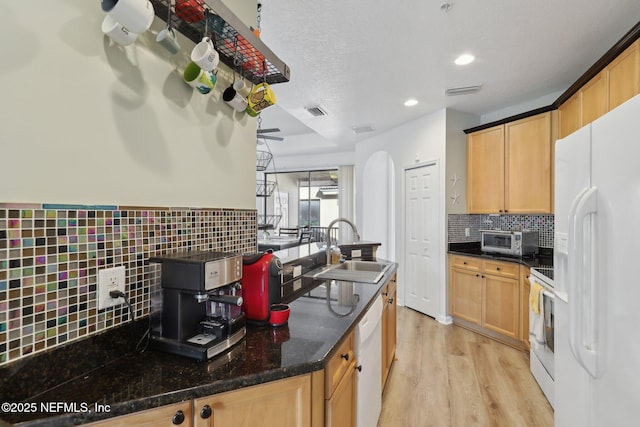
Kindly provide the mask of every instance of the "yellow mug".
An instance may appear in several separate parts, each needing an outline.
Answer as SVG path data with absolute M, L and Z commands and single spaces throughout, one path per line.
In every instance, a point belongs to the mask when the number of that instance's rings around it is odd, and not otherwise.
M 248 106 L 246 111 L 250 116 L 255 117 L 264 109 L 276 103 L 276 98 L 274 92 L 267 83 L 260 83 L 254 86 L 248 98 Z

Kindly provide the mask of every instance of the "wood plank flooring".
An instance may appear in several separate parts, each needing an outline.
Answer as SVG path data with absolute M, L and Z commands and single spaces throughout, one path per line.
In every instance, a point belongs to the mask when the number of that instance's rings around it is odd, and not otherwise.
M 528 354 L 497 342 L 454 325 L 442 325 L 431 318 L 404 307 L 398 307 L 398 339 L 396 357 L 383 397 L 382 410 L 378 427 L 413 427 L 432 426 L 436 427 L 497 426 L 517 427 L 522 426 L 553 426 L 553 411 L 529 370 Z

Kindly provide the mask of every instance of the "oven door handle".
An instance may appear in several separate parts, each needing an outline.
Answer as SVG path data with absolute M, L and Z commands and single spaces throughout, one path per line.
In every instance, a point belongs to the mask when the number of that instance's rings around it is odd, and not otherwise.
M 598 303 L 595 299 L 594 279 L 595 253 L 595 233 L 593 233 L 593 223 L 585 235 L 584 227 L 585 221 L 590 215 L 597 216 L 597 187 L 591 187 L 579 195 L 572 207 L 569 218 L 569 228 L 570 232 L 568 262 L 569 276 L 568 285 L 569 293 L 568 297 L 569 309 L 569 340 L 572 351 L 578 362 L 592 377 L 597 378 L 600 374 L 599 352 L 596 345 L 594 320 L 598 318 Z M 588 254 L 585 254 L 585 247 L 587 241 L 589 245 Z

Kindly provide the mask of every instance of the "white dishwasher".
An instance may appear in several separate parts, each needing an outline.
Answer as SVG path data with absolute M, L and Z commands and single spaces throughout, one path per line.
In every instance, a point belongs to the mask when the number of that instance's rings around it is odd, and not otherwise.
M 381 343 L 382 339 L 381 330 L 381 321 L 383 310 L 383 297 L 379 296 L 356 327 L 356 333 L 355 354 L 358 360 L 357 387 L 357 427 L 373 427 L 377 425 L 381 409 L 382 392 L 381 385 L 382 372 L 381 363 Z

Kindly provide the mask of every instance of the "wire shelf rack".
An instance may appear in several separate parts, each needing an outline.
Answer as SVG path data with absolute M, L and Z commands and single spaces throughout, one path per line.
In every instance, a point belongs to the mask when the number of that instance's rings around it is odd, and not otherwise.
M 273 156 L 270 152 L 262 151 L 257 150 L 257 155 L 256 170 L 259 171 L 265 171 L 272 160 Z
M 207 29 L 219 54 L 221 62 L 238 72 L 254 84 L 265 82 L 272 84 L 287 82 L 290 80 L 290 68 L 281 60 L 242 22 L 219 0 L 173 0 L 173 5 L 171 0 L 150 0 L 154 7 L 156 16 L 166 22 L 168 18 L 169 7 L 172 7 L 171 22 L 172 27 L 197 44 L 204 36 L 205 29 Z M 183 2 L 187 3 L 190 7 L 187 13 L 182 12 L 178 15 L 175 11 L 176 5 Z
M 257 219 L 258 229 L 272 229 L 277 227 L 281 218 L 281 215 L 268 215 L 258 214 Z
M 276 182 L 274 181 L 256 181 L 256 196 L 261 197 L 267 197 L 271 196 L 276 186 Z

